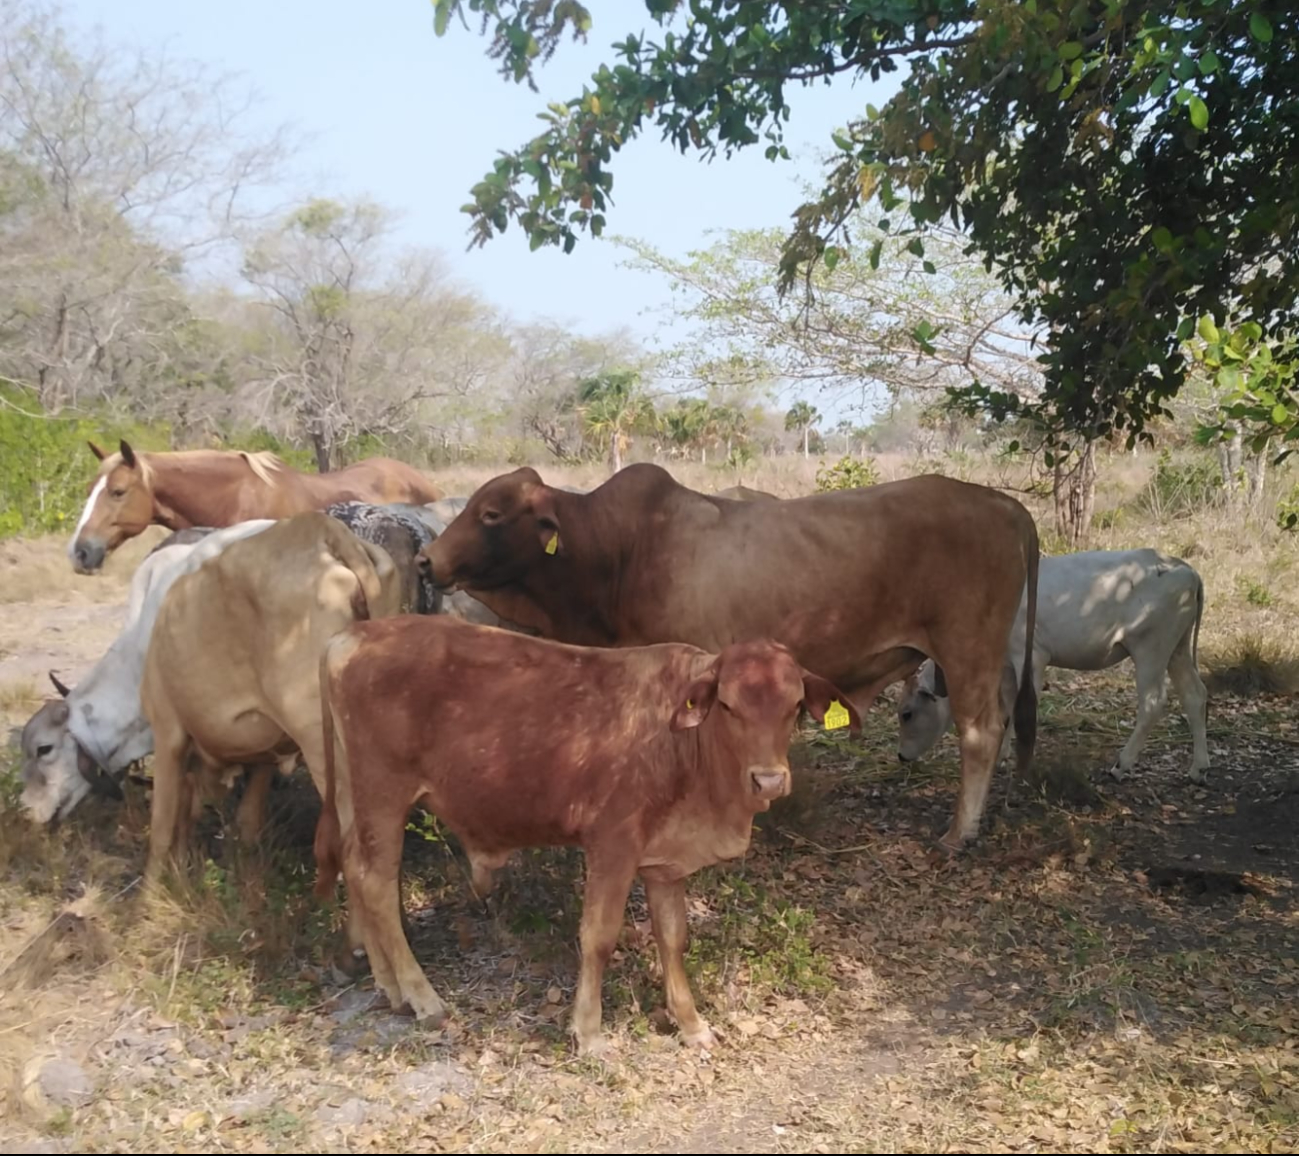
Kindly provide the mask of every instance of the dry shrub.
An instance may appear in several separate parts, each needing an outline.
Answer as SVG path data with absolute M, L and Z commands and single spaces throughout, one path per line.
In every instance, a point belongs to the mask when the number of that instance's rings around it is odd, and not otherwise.
M 1204 681 L 1211 693 L 1245 697 L 1263 694 L 1299 694 L 1299 655 L 1289 641 L 1252 631 L 1244 631 L 1224 640 L 1203 661 L 1207 676 Z
M 36 538 L 17 538 L 0 541 L 0 603 L 81 601 L 94 602 L 124 602 L 127 587 L 141 560 L 170 533 L 162 526 L 154 526 L 123 545 L 108 558 L 101 573 L 94 575 L 78 575 L 66 554 L 67 536 L 48 536 Z

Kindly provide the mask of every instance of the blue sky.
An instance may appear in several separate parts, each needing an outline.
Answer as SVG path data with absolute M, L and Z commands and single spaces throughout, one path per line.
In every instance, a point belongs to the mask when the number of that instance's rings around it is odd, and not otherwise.
M 458 211 L 473 184 L 488 170 L 498 149 L 512 148 L 538 132 L 544 102 L 574 96 L 599 62 L 614 60 L 609 45 L 629 32 L 653 29 L 643 5 L 626 0 L 588 0 L 595 22 L 586 44 L 565 43 L 538 77 L 540 94 L 499 77 L 476 30 L 453 23 L 444 39 L 434 36 L 430 0 L 221 0 L 67 0 L 69 21 L 83 27 L 100 24 L 111 41 L 167 47 L 171 54 L 242 74 L 263 98 L 257 114 L 268 126 L 290 121 L 313 137 L 297 160 L 301 192 L 325 195 L 367 195 L 401 213 L 399 239 L 442 251 L 458 277 L 518 320 L 547 317 L 591 334 L 626 324 L 649 344 L 680 341 L 685 331 L 653 309 L 668 300 L 668 285 L 657 277 L 618 267 L 628 254 L 612 244 L 584 237 L 570 256 L 549 248 L 532 254 L 517 229 L 466 253 L 468 217 Z M 609 214 L 608 232 L 640 238 L 675 256 L 706 244 L 709 228 L 782 226 L 801 199 L 801 182 L 815 178 L 831 129 L 887 95 L 884 86 L 838 78 L 834 85 L 793 89 L 788 141 L 794 162 L 767 163 L 758 147 L 731 159 L 705 163 L 651 137 L 632 142 L 615 158 L 615 204 Z

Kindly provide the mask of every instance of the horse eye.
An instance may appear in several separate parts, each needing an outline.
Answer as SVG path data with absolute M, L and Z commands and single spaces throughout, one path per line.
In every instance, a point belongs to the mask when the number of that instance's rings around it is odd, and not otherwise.
M 124 497 L 126 493 L 126 489 L 115 489 L 111 491 L 111 496 L 115 498 L 120 498 Z
M 47 756 L 52 752 L 53 748 L 52 744 L 44 744 L 37 747 L 37 758 L 43 758 Z

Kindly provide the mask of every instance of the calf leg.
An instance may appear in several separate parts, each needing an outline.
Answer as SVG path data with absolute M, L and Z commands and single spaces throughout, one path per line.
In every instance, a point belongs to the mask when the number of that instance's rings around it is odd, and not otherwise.
M 668 1010 L 678 1025 L 686 1044 L 703 1048 L 712 1048 L 717 1043 L 710 1027 L 697 1011 L 684 965 L 684 955 L 687 943 L 687 926 L 684 879 L 668 882 L 646 879 L 645 886 L 653 929 L 663 969 Z
M 636 868 L 634 855 L 628 855 L 624 849 L 620 853 L 606 854 L 589 851 L 580 930 L 581 961 L 578 985 L 571 1020 L 571 1029 L 580 1054 L 599 1055 L 607 1049 L 609 1040 L 601 1033 L 603 973 L 617 941 Z
M 1139 663 L 1134 655 L 1138 701 L 1137 719 L 1133 731 L 1119 756 L 1118 769 L 1122 775 L 1129 773 L 1134 767 L 1150 731 L 1163 712 L 1166 702 L 1166 687 L 1165 666 L 1161 663 L 1149 662 Z
M 1202 782 L 1210 765 L 1210 759 L 1207 744 L 1207 691 L 1198 673 L 1191 647 L 1191 627 L 1175 647 L 1167 669 L 1190 728 L 1193 744 L 1193 755 L 1190 776 L 1193 781 Z
M 377 982 L 383 989 L 395 1009 L 407 1002 L 419 1020 L 432 1020 L 434 1026 L 440 1026 L 447 1018 L 447 1009 L 430 984 L 412 953 L 402 927 L 400 885 L 400 865 L 402 848 L 401 827 L 388 827 L 388 837 L 371 838 L 359 830 L 355 831 L 357 847 L 366 847 L 365 864 L 356 864 L 347 879 L 349 896 L 360 895 L 363 913 L 362 926 L 371 967 Z

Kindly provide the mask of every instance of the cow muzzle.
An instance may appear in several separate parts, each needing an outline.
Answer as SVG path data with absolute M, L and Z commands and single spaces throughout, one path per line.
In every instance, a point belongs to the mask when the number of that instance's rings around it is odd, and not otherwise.
M 420 580 L 429 584 L 440 594 L 444 595 L 452 593 L 456 588 L 456 583 L 448 578 L 441 581 L 435 573 L 431 559 L 422 552 L 417 556 L 416 567 Z
M 783 767 L 758 767 L 751 769 L 749 775 L 752 792 L 759 800 L 770 801 L 790 793 L 790 775 L 788 769 Z

